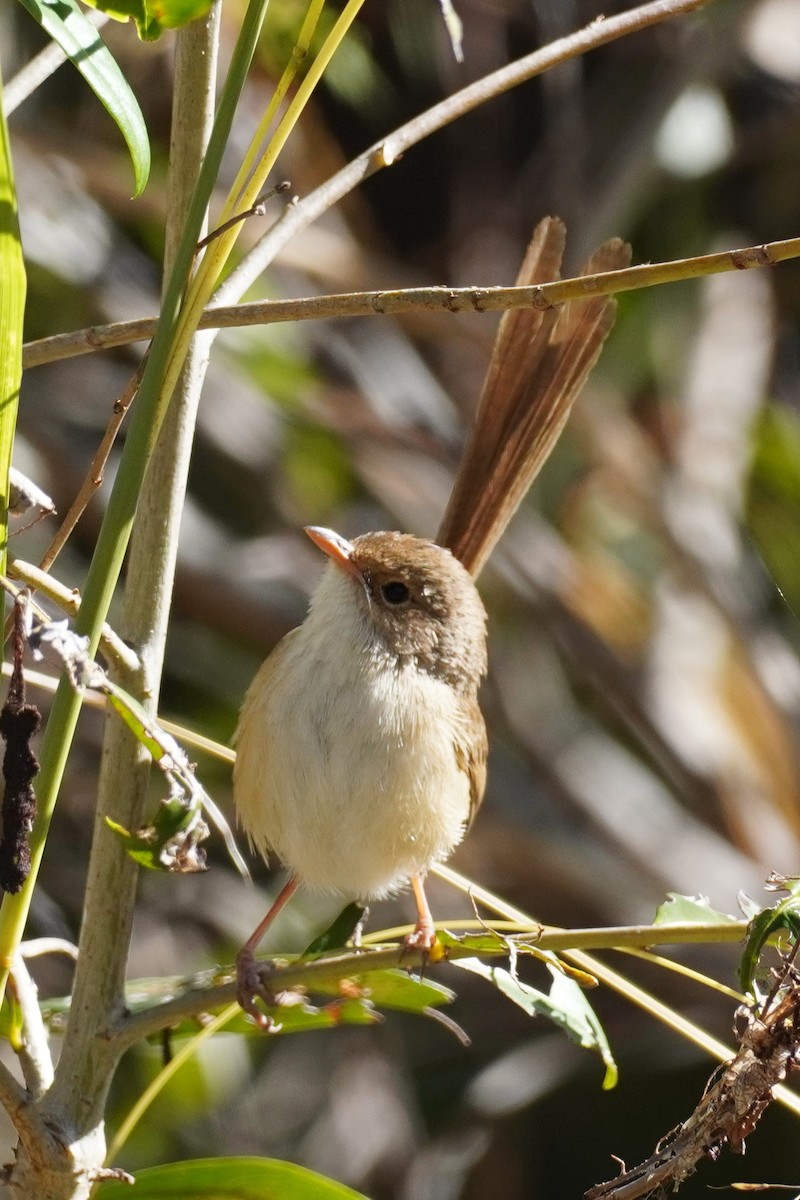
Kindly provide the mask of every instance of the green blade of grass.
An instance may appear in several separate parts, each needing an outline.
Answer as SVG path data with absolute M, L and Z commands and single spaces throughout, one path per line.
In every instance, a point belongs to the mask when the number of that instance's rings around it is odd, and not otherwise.
M 26 276 L 19 230 L 16 196 L 7 125 L 2 105 L 2 80 L 0 80 L 0 279 L 3 283 L 0 287 L 0 495 L 0 574 L 6 572 L 8 530 L 9 473 L 17 414 L 22 368 L 23 321 L 26 291 Z

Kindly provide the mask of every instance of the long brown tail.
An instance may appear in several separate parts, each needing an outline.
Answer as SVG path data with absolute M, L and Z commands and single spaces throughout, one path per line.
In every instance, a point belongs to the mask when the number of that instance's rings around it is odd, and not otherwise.
M 458 473 L 437 540 L 451 550 L 475 576 L 479 573 L 553 448 L 614 323 L 617 305 L 611 297 L 600 296 L 568 302 L 557 308 L 506 311 L 499 326 L 484 386 Z M 565 242 L 565 226 L 558 218 L 544 218 L 535 229 L 517 279 L 519 285 L 535 285 L 558 279 Z M 581 270 L 582 276 L 625 267 L 630 263 L 630 246 L 614 238 L 598 248 Z

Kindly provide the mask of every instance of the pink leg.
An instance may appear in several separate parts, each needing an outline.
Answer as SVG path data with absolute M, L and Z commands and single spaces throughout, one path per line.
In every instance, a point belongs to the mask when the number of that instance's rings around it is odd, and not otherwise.
M 417 908 L 417 921 L 413 933 L 407 936 L 406 943 L 408 947 L 425 951 L 430 951 L 436 942 L 436 933 L 431 912 L 424 889 L 422 876 L 412 876 L 411 883 Z
M 241 948 L 236 957 L 237 1000 L 245 1012 L 249 1014 L 262 1029 L 268 1029 L 272 1021 L 257 1008 L 255 1001 L 257 996 L 269 1002 L 272 998 L 262 979 L 255 957 L 255 950 L 269 927 L 299 886 L 299 881 L 294 877 L 290 877 L 265 916 Z

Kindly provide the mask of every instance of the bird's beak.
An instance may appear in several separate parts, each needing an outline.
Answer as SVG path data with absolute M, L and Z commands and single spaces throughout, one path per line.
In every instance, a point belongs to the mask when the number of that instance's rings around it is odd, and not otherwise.
M 344 571 L 363 583 L 362 573 L 353 561 L 354 548 L 350 542 L 333 531 L 323 527 L 307 526 L 305 531 L 312 541 Z

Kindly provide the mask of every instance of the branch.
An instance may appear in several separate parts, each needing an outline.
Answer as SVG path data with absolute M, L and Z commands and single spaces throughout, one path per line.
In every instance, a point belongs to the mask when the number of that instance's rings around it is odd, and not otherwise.
M 14 1077 L 4 1063 L 0 1062 L 0 1104 L 10 1119 L 31 1162 L 50 1167 L 65 1156 L 66 1149 L 35 1108 L 32 1095 Z
M 637 8 L 607 19 L 599 18 L 580 30 L 546 46 L 486 76 L 422 113 L 370 147 L 319 187 L 285 211 L 283 215 L 249 252 L 216 293 L 216 301 L 228 301 L 241 298 L 291 238 L 311 224 L 369 177 L 394 163 L 414 145 L 490 100 L 562 63 L 615 40 L 666 20 L 702 9 L 710 0 L 652 0 Z
M 337 294 L 276 301 L 257 301 L 234 305 L 209 307 L 199 322 L 199 329 L 244 327 L 294 321 L 393 315 L 413 312 L 480 313 L 526 308 L 547 309 L 571 300 L 614 294 L 721 273 L 774 265 L 800 256 L 800 238 L 795 238 L 661 263 L 641 265 L 532 286 L 449 288 L 440 286 Z M 26 343 L 22 353 L 25 368 L 149 339 L 155 330 L 155 317 L 79 329 Z
M 739 942 L 745 934 L 748 924 L 744 921 L 719 924 L 671 924 L 571 930 L 562 930 L 526 925 L 530 948 L 535 952 L 575 950 L 579 948 L 604 949 L 704 942 Z M 399 944 L 368 950 L 357 950 L 307 962 L 264 962 L 262 966 L 269 989 L 276 993 L 300 989 L 313 992 L 319 986 L 389 968 L 418 969 L 430 964 L 429 954 Z M 235 981 L 214 985 L 221 972 L 198 974 L 187 981 L 187 990 L 165 1002 L 121 1018 L 107 1033 L 121 1053 L 135 1043 L 187 1018 L 197 1017 L 229 1004 L 237 997 Z M 463 946 L 449 944 L 443 947 L 442 961 L 476 956 L 475 946 L 467 943 Z M 480 948 L 481 956 L 505 956 L 508 952 L 508 939 L 504 931 L 498 937 L 496 950 Z
M 585 1193 L 585 1200 L 637 1200 L 641 1197 L 675 1191 L 695 1170 L 704 1156 L 715 1162 L 725 1147 L 737 1154 L 744 1154 L 746 1140 L 775 1096 L 776 1089 L 800 1063 L 800 989 L 795 981 L 777 1003 L 761 1012 L 745 1008 L 739 1010 L 746 1015 L 738 1052 L 707 1084 L 701 1100 L 689 1118 L 661 1140 L 654 1154 L 642 1164 L 622 1173 L 614 1179 L 594 1187 Z

